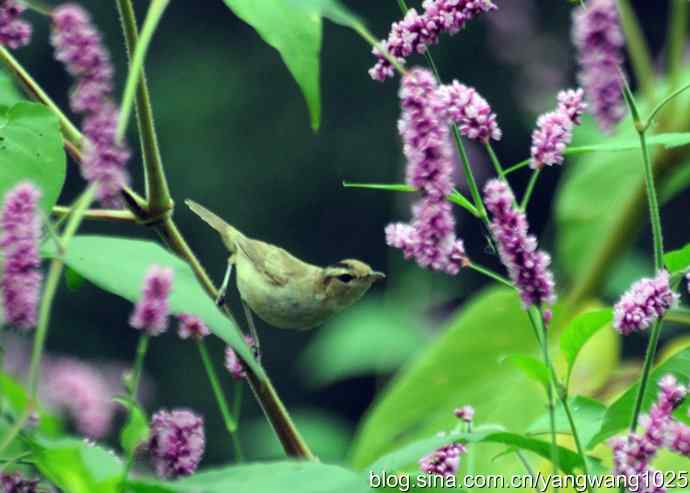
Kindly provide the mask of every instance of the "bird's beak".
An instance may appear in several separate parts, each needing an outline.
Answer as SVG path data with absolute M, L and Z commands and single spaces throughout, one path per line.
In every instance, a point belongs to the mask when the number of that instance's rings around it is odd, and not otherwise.
M 375 282 L 381 281 L 386 278 L 386 276 L 384 273 L 377 271 L 373 271 L 370 275 L 371 279 L 372 277 L 374 281 Z

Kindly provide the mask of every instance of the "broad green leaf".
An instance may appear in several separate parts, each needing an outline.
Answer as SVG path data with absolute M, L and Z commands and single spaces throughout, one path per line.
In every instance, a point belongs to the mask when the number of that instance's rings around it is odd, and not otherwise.
M 346 420 L 334 414 L 316 409 L 290 409 L 292 419 L 313 452 L 323 461 L 332 463 L 343 460 L 349 446 L 352 434 L 352 425 Z M 240 430 L 243 448 L 246 456 L 254 460 L 278 460 L 284 458 L 285 452 L 275 437 L 275 433 L 264 417 L 262 416 L 247 422 L 243 421 Z
M 586 444 L 590 442 L 593 436 L 597 434 L 601 426 L 602 421 L 606 412 L 606 406 L 598 401 L 582 396 L 578 396 L 569 399 L 569 404 L 574 417 L 575 424 L 582 443 Z M 542 435 L 545 437 L 550 433 L 550 419 L 548 411 L 529 426 L 527 434 Z M 571 428 L 565 412 L 562 403 L 558 402 L 555 414 L 556 428 L 557 432 L 563 434 L 571 434 Z
M 548 370 L 542 361 L 533 356 L 513 354 L 514 355 L 509 355 L 503 360 L 518 369 L 530 379 L 542 385 L 545 389 L 549 387 L 550 382 Z
M 71 291 L 77 291 L 81 289 L 86 282 L 86 280 L 79 273 L 68 267 L 65 270 L 64 275 L 67 288 Z
M 342 467 L 313 462 L 284 461 L 280 462 L 246 464 L 198 473 L 190 477 L 172 482 L 165 482 L 153 480 L 131 480 L 126 484 L 130 490 L 136 493 L 219 493 L 237 492 L 272 493 L 287 491 L 297 491 L 301 493 L 364 493 L 370 491 L 365 477 Z
M 569 379 L 577 357 L 581 350 L 597 331 L 611 323 L 613 316 L 611 309 L 596 310 L 589 311 L 578 316 L 570 322 L 560 337 L 560 347 L 567 361 L 567 374 Z
M 673 275 L 683 274 L 690 269 L 690 244 L 687 244 L 681 249 L 666 253 L 664 256 L 664 262 L 669 272 Z
M 302 373 L 310 384 L 320 386 L 327 385 L 340 380 L 357 376 L 387 374 L 396 370 L 415 353 L 427 343 L 428 337 L 421 331 L 403 304 L 387 303 L 381 299 L 367 298 L 337 317 L 331 324 L 319 330 L 300 357 L 298 364 Z
M 0 68 L 0 106 L 9 107 L 25 99 L 19 91 L 6 70 Z
M 45 213 L 49 213 L 59 197 L 65 180 L 66 168 L 66 158 L 58 121 L 51 111 L 41 104 L 26 102 L 20 102 L 10 107 L 0 108 L 0 202 L 10 188 L 23 181 L 31 181 L 42 189 L 41 207 Z
M 174 270 L 173 290 L 170 299 L 170 307 L 173 314 L 190 313 L 203 319 L 213 333 L 237 350 L 252 367 L 259 377 L 263 378 L 264 372 L 253 356 L 235 324 L 222 314 L 197 281 L 192 270 L 186 263 L 157 244 L 152 242 L 115 237 L 91 236 L 76 236 L 71 241 L 64 260 L 67 265 L 96 286 L 129 300 L 134 303 L 139 300 L 144 277 L 150 266 L 154 264 L 170 267 Z M 56 256 L 55 248 L 49 244 L 48 256 Z
M 120 493 L 120 485 L 124 469 L 122 461 L 111 452 L 83 440 L 75 439 L 63 439 L 52 441 L 44 439 L 34 439 L 30 445 L 32 456 L 36 466 L 43 476 L 66 493 Z
M 127 420 L 120 433 L 120 443 L 123 449 L 129 456 L 135 453 L 138 447 L 148 439 L 149 435 L 149 430 L 148 419 L 143 411 L 137 403 L 125 398 L 114 399 L 127 410 L 128 415 Z
M 640 383 L 635 383 L 620 397 L 614 403 L 610 405 L 606 413 L 600 430 L 589 442 L 588 449 L 615 435 L 628 427 L 631 420 L 635 400 Z M 642 406 L 642 413 L 648 412 L 651 406 L 656 399 L 659 391 L 657 383 L 665 374 L 674 374 L 680 382 L 688 382 L 690 378 L 690 347 L 674 355 L 653 369 L 650 375 L 649 384 L 645 390 Z M 684 409 L 675 411 L 680 415 L 688 412 Z
M 321 116 L 320 85 L 320 56 L 322 37 L 322 17 L 328 18 L 338 24 L 357 30 L 364 29 L 361 21 L 336 0 L 263 0 L 259 2 L 254 0 L 224 0 L 225 4 L 240 18 L 255 29 L 265 42 L 277 50 L 299 86 L 305 98 L 311 115 L 311 125 L 315 130 L 319 128 Z
M 12 377 L 4 373 L 0 373 L 0 402 L 7 406 L 5 412 L 11 412 L 16 417 L 20 416 L 26 409 L 29 401 L 29 396 L 25 388 Z M 37 412 L 39 419 L 37 429 L 47 436 L 54 436 L 61 430 L 62 426 L 60 420 L 40 407 Z
M 318 11 L 312 8 L 294 5 L 284 0 L 224 0 L 227 6 L 239 17 L 254 28 L 265 41 L 279 52 L 283 60 L 300 87 L 310 110 L 312 128 L 318 129 L 320 125 L 321 104 L 320 99 L 320 59 L 322 31 L 322 21 Z
M 537 354 L 537 343 L 527 317 L 515 291 L 501 288 L 482 292 L 465 305 L 448 329 L 412 360 L 390 384 L 371 408 L 360 427 L 352 453 L 354 467 L 363 468 L 388 452 L 420 439 L 425 439 L 442 430 L 452 429 L 457 422 L 452 410 L 461 405 L 470 404 L 476 408 L 476 423 L 495 423 L 509 430 L 524 430 L 533 419 L 542 413 L 544 400 L 543 390 L 509 365 L 501 364 L 501 359 L 512 353 Z M 494 473 L 514 471 L 521 467 L 515 457 L 507 457 L 496 463 L 492 458 L 503 450 L 503 446 L 487 445 L 476 450 L 476 473 Z

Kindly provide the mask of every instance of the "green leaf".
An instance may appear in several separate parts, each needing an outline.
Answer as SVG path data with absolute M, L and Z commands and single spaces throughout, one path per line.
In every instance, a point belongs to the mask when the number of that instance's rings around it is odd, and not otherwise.
M 543 411 L 544 391 L 511 367 L 500 363 L 502 358 L 511 353 L 537 354 L 537 344 L 526 314 L 522 308 L 517 294 L 512 290 L 502 288 L 484 291 L 464 305 L 459 314 L 444 332 L 403 369 L 373 405 L 360 427 L 352 454 L 352 461 L 355 467 L 364 467 L 390 451 L 420 439 L 425 439 L 441 430 L 451 429 L 457 422 L 452 410 L 461 405 L 468 404 L 475 406 L 477 423 L 495 423 L 510 430 L 524 429 Z M 495 463 L 492 458 L 504 449 L 500 446 L 486 445 L 476 451 L 476 473 L 516 471 L 521 466 L 513 456 Z
M 546 390 L 549 386 L 550 381 L 548 370 L 542 361 L 532 356 L 513 354 L 505 357 L 503 360 L 518 369 L 530 379 L 542 385 Z
M 583 444 L 589 443 L 599 430 L 606 411 L 606 406 L 598 401 L 582 396 L 579 396 L 569 399 L 569 403 L 580 438 Z M 571 428 L 562 404 L 559 400 L 555 413 L 556 429 L 558 433 L 567 434 L 571 434 Z M 528 429 L 527 434 L 541 434 L 546 435 L 550 434 L 550 417 L 548 413 L 544 413 L 541 417 L 536 420 Z
M 12 377 L 4 373 L 0 373 L 0 401 L 9 406 L 9 408 L 4 408 L 6 412 L 10 410 L 15 417 L 20 416 L 26 409 L 29 402 L 29 396 L 25 388 Z M 54 436 L 61 430 L 62 426 L 60 420 L 41 408 L 37 411 L 39 418 L 37 429 L 47 436 Z
M 313 462 L 284 461 L 280 462 L 246 464 L 198 473 L 190 477 L 172 482 L 165 482 L 153 480 L 131 480 L 126 484 L 130 490 L 136 493 L 222 493 L 235 492 L 274 493 L 289 490 L 304 493 L 364 493 L 370 491 L 365 477 L 342 467 Z
M 0 106 L 9 107 L 19 102 L 24 100 L 24 98 L 14 83 L 13 79 L 12 79 L 5 69 L 0 69 Z
M 149 428 L 148 419 L 143 411 L 137 403 L 125 398 L 116 398 L 115 401 L 124 406 L 128 413 L 128 418 L 120 433 L 120 443 L 127 456 L 133 455 L 141 444 L 148 440 L 149 434 Z
M 602 328 L 610 324 L 613 317 L 612 309 L 597 310 L 589 311 L 578 316 L 570 322 L 560 337 L 560 347 L 565 356 L 567 363 L 568 382 L 578 354 L 588 341 Z
M 70 291 L 77 291 L 81 289 L 87 281 L 80 274 L 71 268 L 67 267 L 64 273 L 65 280 L 67 287 Z
M 690 269 L 690 244 L 687 244 L 681 249 L 666 253 L 664 256 L 664 262 L 667 268 L 672 275 L 676 275 L 683 274 Z
M 318 129 L 320 125 L 321 112 L 320 89 L 320 59 L 322 31 L 322 21 L 318 12 L 308 8 L 294 7 L 284 0 L 263 0 L 259 2 L 252 0 L 224 0 L 227 6 L 239 17 L 257 31 L 264 41 L 277 50 L 301 89 L 310 111 L 312 129 Z
M 588 448 L 591 448 L 630 426 L 634 404 L 640 383 L 635 383 L 620 397 L 614 403 L 610 405 L 604 417 L 600 430 L 589 442 Z M 645 390 L 642 406 L 642 413 L 646 413 L 656 399 L 659 391 L 657 383 L 662 377 L 668 374 L 674 374 L 680 382 L 688 382 L 690 378 L 690 347 L 674 355 L 653 369 L 650 375 L 649 384 Z M 676 412 L 684 413 L 683 409 Z
M 401 304 L 386 303 L 382 300 L 370 297 L 344 312 L 325 327 L 319 330 L 300 357 L 298 364 L 302 373 L 310 384 L 318 386 L 327 385 L 340 380 L 357 376 L 386 374 L 395 371 L 427 342 L 428 338 L 415 323 L 406 307 Z
M 20 182 L 28 180 L 41 188 L 43 195 L 40 205 L 46 214 L 51 211 L 59 196 L 65 180 L 66 168 L 66 159 L 58 121 L 51 111 L 43 105 L 27 102 L 20 102 L 9 108 L 0 108 L 0 202 L 10 188 Z
M 72 239 L 64 260 L 67 265 L 95 285 L 135 303 L 140 297 L 144 277 L 150 266 L 154 264 L 170 267 L 174 270 L 173 290 L 170 299 L 170 309 L 173 314 L 190 313 L 202 318 L 212 332 L 234 348 L 253 369 L 259 378 L 264 378 L 263 370 L 253 357 L 252 353 L 235 325 L 223 315 L 199 284 L 192 270 L 186 263 L 157 244 L 152 242 L 115 237 L 91 236 L 77 236 Z M 56 252 L 54 246 L 48 245 L 46 255 L 56 257 Z
M 320 89 L 319 81 L 320 73 L 320 55 L 322 39 L 322 17 L 326 17 L 336 23 L 359 31 L 363 29 L 361 21 L 336 0 L 263 0 L 259 2 L 252 0 L 224 0 L 225 4 L 240 18 L 255 29 L 265 42 L 277 50 L 299 86 L 306 100 L 311 116 L 311 126 L 316 130 L 320 127 L 321 112 Z
M 565 152 L 566 155 L 574 155 L 599 152 L 620 152 L 636 150 L 640 151 L 640 143 L 639 138 L 629 138 L 620 142 L 612 141 L 599 144 L 569 147 Z M 648 146 L 661 146 L 666 149 L 671 149 L 688 145 L 690 144 L 690 133 L 666 133 L 664 134 L 658 134 L 648 138 L 647 142 Z
M 78 439 L 63 439 L 54 441 L 43 439 L 34 439 L 30 444 L 36 466 L 43 476 L 66 493 L 120 493 L 120 485 L 124 469 L 123 462 L 111 452 L 102 448 Z

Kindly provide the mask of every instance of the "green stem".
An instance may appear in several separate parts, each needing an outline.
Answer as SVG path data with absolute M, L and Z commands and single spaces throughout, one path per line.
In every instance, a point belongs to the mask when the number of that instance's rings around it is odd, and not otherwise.
M 670 102 L 683 92 L 690 89 L 690 84 L 688 84 L 674 91 L 669 95 L 662 100 L 652 111 L 642 126 L 642 129 L 645 133 L 653 123 L 658 113 Z
M 687 0 L 672 0 L 672 4 L 669 21 L 667 48 L 668 52 L 667 56 L 668 60 L 669 80 L 670 91 L 676 89 L 679 85 L 683 70 L 682 65 L 686 47 L 688 30 L 688 11 L 689 9 Z
M 537 341 L 541 347 L 544 363 L 548 370 L 551 366 L 548 345 L 548 340 L 541 313 L 539 309 L 532 305 L 528 311 L 529 318 L 534 330 Z M 554 474 L 559 470 L 558 449 L 555 416 L 555 407 L 553 387 L 554 382 L 550 381 L 547 387 L 547 401 L 549 416 L 551 443 L 551 456 L 554 469 Z
M 46 105 L 57 116 L 66 139 L 78 146 L 81 141 L 81 134 L 78 130 L 61 110 L 23 67 L 6 48 L 0 47 L 0 59 L 8 68 L 13 73 L 24 89 L 30 96 Z
M 526 211 L 528 205 L 534 190 L 537 182 L 540 175 L 541 169 L 537 169 L 533 171 L 524 196 L 520 206 L 520 208 L 523 212 Z
M 485 147 L 492 163 L 499 178 L 504 179 L 505 175 L 505 172 L 491 144 L 488 141 L 485 145 Z
M 618 4 L 621 20 L 627 43 L 626 43 L 636 77 L 646 98 L 650 104 L 655 100 L 654 84 L 654 70 L 651 55 L 646 41 L 637 17 L 632 8 L 629 0 L 618 0 Z
M 128 223 L 136 223 L 137 219 L 129 210 L 90 209 L 84 212 L 84 220 L 93 220 Z M 61 206 L 54 206 L 51 213 L 58 218 L 61 219 L 69 215 L 71 210 L 69 207 Z
M 646 389 L 648 385 L 652 368 L 654 363 L 662 326 L 662 321 L 661 319 L 656 322 L 652 328 L 645 356 L 641 377 L 639 388 L 636 397 L 631 420 L 630 431 L 634 433 L 637 427 Z
M 143 61 L 134 57 L 143 57 L 147 43 L 143 31 L 141 41 L 139 41 L 138 28 L 133 6 L 131 0 L 117 0 L 117 4 L 131 67 L 135 68 L 136 63 L 139 67 L 139 74 L 135 79 L 130 75 L 136 90 L 136 114 L 143 159 L 146 182 L 146 194 L 150 214 L 154 216 L 163 215 L 172 209 L 172 202 L 159 147 L 150 97 Z M 152 2 L 151 8 L 156 4 L 161 8 L 160 15 L 168 2 L 164 1 Z M 150 24 L 148 36 L 152 36 L 155 26 Z M 121 114 L 120 123 L 124 121 Z
M 123 26 L 127 33 L 128 38 L 132 37 L 127 43 L 128 52 L 131 58 L 128 76 L 123 94 L 121 105 L 121 111 L 116 132 L 116 141 L 121 142 L 125 134 L 129 121 L 138 85 L 143 82 L 143 78 L 145 58 L 153 36 L 170 0 L 152 0 L 149 7 L 138 41 L 136 33 L 137 28 L 135 17 L 122 16 L 123 24 L 128 23 L 127 27 Z M 132 55 L 132 46 L 136 46 Z M 130 41 L 136 42 L 130 45 Z
M 470 163 L 466 150 L 462 141 L 461 134 L 456 124 L 451 127 L 456 147 L 460 155 L 464 173 L 469 186 L 471 195 L 476 209 L 478 210 L 480 217 L 485 224 L 487 228 L 490 228 L 490 223 L 488 218 L 488 214 L 483 203 Z
M 488 277 L 512 289 L 516 288 L 511 281 L 497 273 L 489 269 L 472 262 L 467 264 L 467 267 Z
M 590 475 L 589 468 L 588 459 L 576 426 L 572 410 L 568 401 L 567 395 L 561 395 L 561 402 L 565 411 L 568 420 L 572 435 L 576 445 L 576 448 L 583 462 L 583 472 L 585 476 L 587 490 L 591 492 L 592 491 L 589 479 Z M 553 368 L 551 368 L 552 372 Z
M 129 400 L 132 405 L 137 402 L 137 396 L 143 368 L 145 357 L 147 353 L 150 341 L 150 336 L 144 332 L 139 337 L 135 355 L 135 359 L 132 372 L 129 379 Z M 135 448 L 128 455 L 123 476 L 123 489 L 128 477 L 131 469 L 134 463 L 136 452 Z M 129 418 L 131 420 L 131 413 Z
M 663 268 L 663 240 L 660 213 L 654 180 L 654 175 L 651 160 L 644 130 L 638 131 L 642 150 L 644 165 L 645 182 L 647 191 L 647 195 L 653 239 L 654 249 L 655 271 L 658 271 Z
M 25 410 L 19 418 L 13 425 L 0 443 L 0 453 L 4 452 L 4 451 L 14 440 L 21 432 L 33 411 L 33 401 L 29 401 Z
M 520 162 L 506 169 L 504 173 L 506 175 L 508 175 L 516 171 L 529 167 L 531 159 L 527 159 L 525 160 Z
M 238 436 L 237 435 L 237 421 L 232 417 L 224 394 L 204 341 L 200 339 L 197 344 L 204 368 L 205 368 L 214 395 L 221 414 L 223 418 L 226 429 L 230 436 L 234 448 L 237 461 L 241 461 L 242 454 Z
M 46 282 L 39 309 L 38 322 L 33 347 L 28 379 L 31 398 L 35 401 L 37 396 L 41 361 L 50 320 L 50 313 L 64 267 L 63 257 L 59 256 L 52 260 Z M 95 185 L 90 185 L 83 193 L 74 205 L 74 209 L 65 227 L 61 240 L 62 248 L 67 249 L 70 241 L 78 229 L 82 221 L 84 213 L 91 204 L 95 196 Z

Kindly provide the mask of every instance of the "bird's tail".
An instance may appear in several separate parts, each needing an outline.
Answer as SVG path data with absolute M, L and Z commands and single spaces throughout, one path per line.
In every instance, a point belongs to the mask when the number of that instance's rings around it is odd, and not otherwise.
M 237 250 L 236 241 L 241 234 L 237 229 L 230 225 L 217 215 L 199 204 L 187 198 L 184 203 L 205 222 L 220 234 L 227 248 L 233 253 Z

